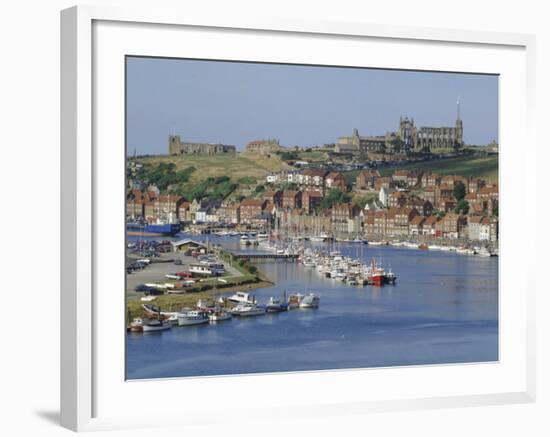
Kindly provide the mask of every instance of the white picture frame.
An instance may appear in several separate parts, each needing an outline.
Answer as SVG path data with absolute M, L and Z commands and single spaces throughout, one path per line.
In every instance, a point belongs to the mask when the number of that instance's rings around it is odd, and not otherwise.
M 233 421 L 234 411 L 212 402 L 206 415 L 189 407 L 185 417 L 174 407 L 147 412 L 123 409 L 124 403 L 141 390 L 204 389 L 242 390 L 244 397 L 256 394 L 270 386 L 270 399 L 261 398 L 251 410 L 258 420 L 268 420 L 278 414 L 296 415 L 361 414 L 376 411 L 530 402 L 535 400 L 535 273 L 527 260 L 515 259 L 512 249 L 520 244 L 533 249 L 535 231 L 519 241 L 513 230 L 521 221 L 521 212 L 507 198 L 529 203 L 536 197 L 535 170 L 526 166 L 525 158 L 512 156 L 509 145 L 520 139 L 526 156 L 534 151 L 534 36 L 528 35 L 390 26 L 358 23 L 317 22 L 245 17 L 238 21 L 212 16 L 196 16 L 187 11 L 129 10 L 104 7 L 80 6 L 61 11 L 61 298 L 61 425 L 76 431 L 142 426 L 195 424 L 210 420 L 216 415 L 216 422 Z M 311 44 L 308 56 L 322 56 L 314 48 L 323 44 L 323 55 L 340 65 L 350 65 L 342 48 L 372 44 L 374 53 L 370 66 L 438 70 L 491 72 L 502 75 L 500 107 L 501 231 L 501 295 L 500 310 L 502 359 L 496 364 L 337 371 L 126 382 L 120 374 L 124 350 L 116 352 L 121 340 L 117 334 L 124 311 L 124 293 L 113 300 L 102 294 L 106 280 L 118 284 L 116 257 L 123 258 L 120 234 L 124 233 L 123 225 L 106 228 L 104 213 L 116 203 L 123 204 L 119 189 L 108 190 L 123 179 L 124 143 L 119 141 L 124 130 L 121 108 L 121 54 L 141 54 L 178 57 L 180 48 L 174 38 L 196 38 L 188 55 L 228 59 L 300 61 L 300 51 L 292 52 L 288 44 Z M 385 61 L 378 44 L 389 50 L 400 50 L 399 45 L 439 53 L 441 57 L 420 59 L 404 54 L 397 60 Z M 516 282 L 507 276 L 513 263 L 529 273 L 528 283 Z M 514 167 L 519 181 L 512 185 L 507 177 Z M 453 62 L 445 53 L 452 48 L 457 54 Z M 417 383 L 426 383 L 424 389 L 410 381 L 412 373 Z M 219 47 L 221 34 L 229 47 Z M 362 384 L 370 390 L 353 390 Z M 276 52 L 285 45 L 284 54 Z M 244 44 L 253 39 L 261 42 Z M 105 152 L 113 152 L 112 160 Z

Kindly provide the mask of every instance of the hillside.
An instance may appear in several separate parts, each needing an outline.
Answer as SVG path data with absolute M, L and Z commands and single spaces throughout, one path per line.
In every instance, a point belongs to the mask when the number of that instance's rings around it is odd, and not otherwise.
M 188 167 L 192 166 L 196 168 L 191 177 L 191 181 L 198 181 L 203 180 L 209 177 L 228 176 L 233 180 L 248 176 L 263 179 L 268 172 L 272 172 L 279 171 L 288 167 L 279 157 L 274 155 L 270 157 L 254 154 L 247 154 L 239 153 L 235 155 L 197 155 L 159 156 L 141 157 L 136 160 L 144 164 L 173 163 L 176 165 L 176 170 L 182 170 Z
M 452 174 L 457 175 L 478 177 L 489 182 L 498 182 L 498 155 L 484 156 L 476 155 L 474 156 L 465 156 L 456 158 L 452 158 L 438 161 L 433 161 L 413 163 L 399 167 L 399 169 L 416 170 L 430 171 L 444 175 Z M 380 170 L 382 175 L 391 175 L 397 168 L 385 168 Z

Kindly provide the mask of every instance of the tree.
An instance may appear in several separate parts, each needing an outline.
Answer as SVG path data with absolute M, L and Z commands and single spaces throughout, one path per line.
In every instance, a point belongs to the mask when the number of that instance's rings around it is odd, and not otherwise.
M 324 198 L 321 202 L 320 207 L 322 209 L 328 209 L 332 207 L 336 203 L 346 203 L 350 201 L 350 196 L 337 188 L 332 188 Z
M 464 198 L 466 194 L 466 190 L 465 186 L 463 182 L 458 182 L 455 186 L 453 190 L 453 194 L 455 198 L 458 202 Z
M 499 213 L 499 210 L 498 205 L 495 205 L 492 210 L 492 212 L 493 216 L 498 217 Z
M 260 193 L 264 191 L 265 191 L 265 187 L 262 185 L 257 185 L 255 189 L 256 194 L 257 193 Z
M 467 214 L 469 210 L 469 206 L 468 202 L 464 199 L 462 199 L 458 201 L 457 205 L 454 210 L 455 213 L 461 214 Z

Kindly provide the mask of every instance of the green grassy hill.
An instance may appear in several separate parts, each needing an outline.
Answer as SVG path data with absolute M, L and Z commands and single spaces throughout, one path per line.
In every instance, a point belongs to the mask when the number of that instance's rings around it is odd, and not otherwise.
M 235 155 L 197 155 L 159 156 L 141 157 L 136 160 L 144 164 L 173 163 L 176 165 L 176 170 L 182 170 L 188 167 L 192 166 L 196 168 L 191 177 L 191 181 L 198 181 L 203 180 L 209 177 L 228 176 L 233 180 L 248 176 L 254 177 L 260 180 L 264 179 L 267 173 L 279 171 L 288 167 L 279 157 L 274 155 L 269 157 L 263 155 L 239 153 Z
M 489 182 L 498 182 L 498 155 L 485 156 L 475 155 L 447 159 L 439 161 L 434 161 L 414 163 L 399 167 L 399 169 L 416 170 L 430 171 L 444 175 L 460 175 L 468 177 L 472 176 L 481 178 Z M 392 174 L 397 169 L 393 168 L 386 168 L 380 171 L 383 176 Z

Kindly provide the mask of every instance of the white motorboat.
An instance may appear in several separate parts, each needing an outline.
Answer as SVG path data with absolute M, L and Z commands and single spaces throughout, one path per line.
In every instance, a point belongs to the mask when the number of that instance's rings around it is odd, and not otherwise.
M 237 292 L 231 296 L 226 299 L 229 301 L 235 303 L 251 303 L 249 304 L 255 303 L 255 296 L 249 293 L 243 292 Z
M 478 252 L 478 255 L 482 257 L 489 257 L 491 256 L 491 252 L 485 247 L 481 247 Z
M 266 308 L 262 307 L 258 307 L 257 305 L 249 303 L 240 303 L 235 307 L 231 310 L 231 314 L 242 317 L 254 316 L 265 315 L 266 313 Z
M 142 329 L 144 333 L 149 332 L 153 332 L 166 330 L 171 328 L 172 327 L 171 323 L 166 323 L 161 320 L 155 319 L 149 319 L 151 320 L 143 321 L 142 328 Z
M 213 312 L 209 314 L 209 318 L 210 322 L 217 322 L 222 321 L 229 320 L 232 318 L 232 314 L 230 312 L 220 308 L 216 308 Z
M 209 317 L 207 312 L 196 310 L 191 310 L 178 314 L 178 326 L 188 326 L 201 324 L 209 322 Z
M 318 308 L 320 299 L 319 296 L 313 293 L 308 293 L 310 294 L 305 295 L 301 301 L 299 307 L 302 308 Z
M 305 295 L 298 293 L 295 294 L 293 294 L 289 295 L 288 300 L 288 310 L 292 309 L 299 308 L 300 303 Z

